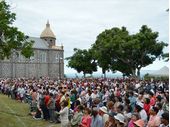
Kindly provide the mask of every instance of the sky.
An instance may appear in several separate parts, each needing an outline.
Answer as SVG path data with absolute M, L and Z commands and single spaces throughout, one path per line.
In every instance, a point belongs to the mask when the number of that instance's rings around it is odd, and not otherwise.
M 169 8 L 168 0 L 7 0 L 11 7 L 11 11 L 16 13 L 16 20 L 14 24 L 18 28 L 27 35 L 35 37 L 39 37 L 45 26 L 48 19 L 52 30 L 56 36 L 56 45 L 64 44 L 64 54 L 65 58 L 71 56 L 74 48 L 87 49 L 95 42 L 97 35 L 106 29 L 109 29 L 115 27 L 120 27 L 124 26 L 128 29 L 131 34 L 137 33 L 142 25 L 147 25 L 154 31 L 159 32 L 159 36 L 158 40 L 163 41 L 169 44 L 169 13 L 165 10 Z M 154 63 L 142 69 L 145 70 L 157 70 L 164 66 L 168 66 L 170 64 L 162 61 L 156 60 Z M 65 61 L 65 73 L 76 73 L 73 69 L 67 67 L 67 61 Z M 165 52 L 168 52 L 169 47 L 164 49 Z

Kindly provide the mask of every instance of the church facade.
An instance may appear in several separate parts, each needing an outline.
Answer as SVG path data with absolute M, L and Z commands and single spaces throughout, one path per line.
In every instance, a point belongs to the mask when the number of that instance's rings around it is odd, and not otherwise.
M 33 48 L 34 50 L 34 56 L 33 56 L 29 59 L 27 59 L 23 56 L 21 55 L 20 51 L 16 51 L 12 54 L 10 59 L 1 60 L 0 63 L 0 78 L 17 78 L 24 77 L 29 78 L 34 77 L 38 78 L 42 76 L 47 76 L 54 79 L 61 78 L 65 77 L 64 76 L 64 49 L 62 45 L 60 46 L 56 45 L 56 37 L 52 31 L 50 27 L 50 25 L 48 21 L 45 28 L 38 39 L 38 37 L 29 37 L 28 40 L 33 40 L 34 42 Z

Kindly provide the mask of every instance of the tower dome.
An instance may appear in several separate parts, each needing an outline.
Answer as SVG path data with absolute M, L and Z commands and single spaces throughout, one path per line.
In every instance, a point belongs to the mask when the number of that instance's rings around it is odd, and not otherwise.
M 46 27 L 42 32 L 40 36 L 40 38 L 52 38 L 56 39 L 56 38 L 50 27 L 49 21 L 47 21 Z

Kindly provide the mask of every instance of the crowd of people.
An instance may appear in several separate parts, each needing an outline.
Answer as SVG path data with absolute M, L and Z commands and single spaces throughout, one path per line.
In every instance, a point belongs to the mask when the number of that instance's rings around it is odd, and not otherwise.
M 16 100 L 30 105 L 30 113 L 34 119 L 39 120 L 43 119 L 48 121 L 52 123 L 60 123 L 62 127 L 169 127 L 169 81 L 156 81 L 152 80 L 152 81 L 139 80 L 131 78 L 121 79 L 91 78 L 87 79 L 71 79 L 53 80 L 47 77 L 41 77 L 38 79 L 33 78 L 31 79 L 22 78 L 10 79 L 0 79 L 0 93 L 5 94 L 9 97 Z

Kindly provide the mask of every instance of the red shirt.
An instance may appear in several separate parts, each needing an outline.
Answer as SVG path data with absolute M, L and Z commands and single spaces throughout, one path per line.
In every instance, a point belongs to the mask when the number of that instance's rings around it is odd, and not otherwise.
M 50 99 L 50 96 L 49 95 L 45 95 L 45 105 L 47 106 L 48 103 Z
M 80 125 L 79 127 L 90 127 L 92 119 L 90 115 L 86 116 L 84 116 L 83 115 L 82 120 L 81 124 L 85 125 L 83 126 Z
M 146 110 L 147 115 L 149 115 L 150 105 L 151 104 L 146 104 L 145 102 L 144 107 L 145 112 Z
M 157 98 L 153 97 L 150 99 L 150 105 L 153 106 L 155 105 L 156 99 Z

